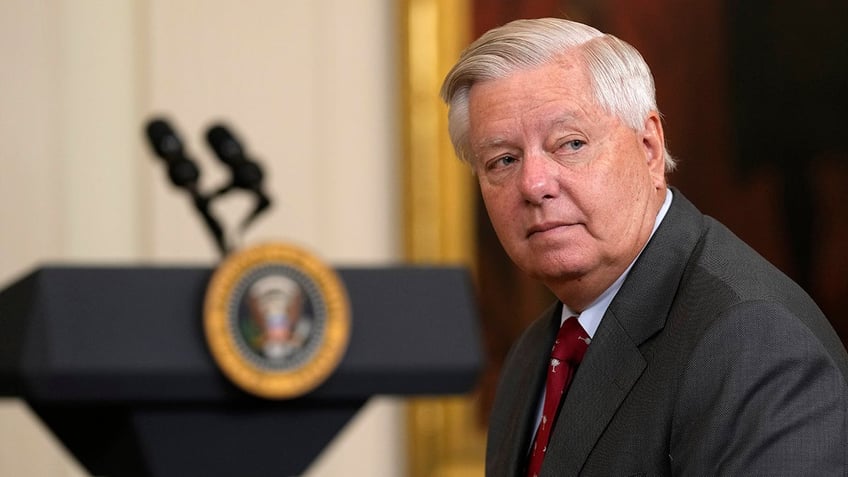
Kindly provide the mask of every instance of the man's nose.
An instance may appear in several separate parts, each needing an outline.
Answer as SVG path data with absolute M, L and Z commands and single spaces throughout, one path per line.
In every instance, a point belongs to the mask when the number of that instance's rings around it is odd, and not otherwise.
M 533 204 L 539 205 L 546 199 L 552 198 L 556 196 L 558 192 L 558 182 L 556 176 L 557 171 L 554 162 L 542 153 L 527 153 L 522 163 L 519 187 L 526 201 Z

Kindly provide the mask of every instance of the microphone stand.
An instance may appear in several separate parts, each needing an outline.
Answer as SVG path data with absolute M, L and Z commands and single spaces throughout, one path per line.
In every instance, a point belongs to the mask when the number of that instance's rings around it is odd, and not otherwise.
M 225 241 L 223 230 L 219 222 L 210 211 L 211 198 L 205 196 L 198 191 L 196 187 L 191 187 L 189 191 L 196 210 L 200 213 L 209 233 L 211 234 L 214 241 L 221 256 L 224 257 L 229 254 L 230 248 Z

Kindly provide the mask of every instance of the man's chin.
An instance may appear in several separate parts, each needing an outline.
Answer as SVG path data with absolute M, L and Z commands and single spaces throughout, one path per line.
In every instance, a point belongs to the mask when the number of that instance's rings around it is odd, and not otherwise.
M 526 274 L 532 278 L 545 284 L 554 283 L 560 283 L 564 281 L 571 281 L 578 280 L 585 275 L 586 271 L 584 267 L 577 264 L 572 264 L 552 263 L 548 262 L 543 264 L 538 264 L 534 267 L 530 267 L 523 269 Z

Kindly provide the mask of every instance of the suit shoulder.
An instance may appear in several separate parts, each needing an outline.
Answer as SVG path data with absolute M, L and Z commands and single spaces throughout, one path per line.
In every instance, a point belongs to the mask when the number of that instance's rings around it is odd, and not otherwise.
M 795 315 L 823 315 L 818 307 L 802 288 L 719 222 L 709 217 L 705 217 L 705 226 L 703 234 L 693 253 L 683 277 L 683 290 L 690 290 L 707 298 L 720 308 L 726 308 L 745 301 L 761 301 L 781 303 Z
M 813 300 L 802 288 L 741 240 L 722 224 L 706 216 L 704 233 L 683 276 L 674 308 L 679 312 L 687 309 L 686 315 L 700 317 L 704 329 L 711 327 L 719 320 L 751 319 L 760 326 L 771 327 L 790 327 L 799 324 L 805 327 L 830 353 L 844 373 L 848 376 L 848 366 L 844 347 L 827 319 Z

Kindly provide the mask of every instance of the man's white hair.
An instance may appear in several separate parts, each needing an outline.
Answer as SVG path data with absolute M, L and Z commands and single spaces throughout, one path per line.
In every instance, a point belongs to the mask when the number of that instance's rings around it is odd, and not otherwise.
M 457 155 L 464 161 L 470 163 L 472 158 L 468 141 L 469 120 L 468 99 L 470 89 L 476 82 L 503 78 L 518 70 L 535 68 L 552 62 L 567 52 L 576 51 L 586 64 L 596 101 L 606 111 L 619 117 L 627 126 L 636 131 L 643 131 L 645 120 L 651 111 L 657 111 L 654 80 L 648 66 L 641 55 L 634 47 L 612 35 L 605 34 L 590 26 L 564 19 L 545 18 L 528 20 L 517 20 L 487 32 L 469 46 L 445 78 L 441 91 L 442 98 L 449 106 L 449 133 Z M 665 170 L 670 173 L 675 167 L 677 161 L 664 149 Z

